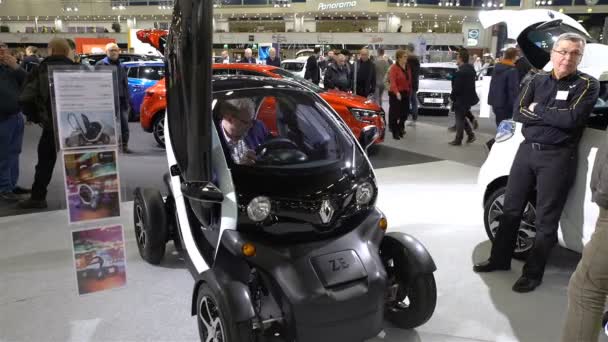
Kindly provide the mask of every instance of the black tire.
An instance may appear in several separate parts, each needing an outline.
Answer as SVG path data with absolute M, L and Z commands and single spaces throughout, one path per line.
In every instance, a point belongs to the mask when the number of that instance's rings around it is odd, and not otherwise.
M 385 312 L 386 319 L 396 326 L 402 329 L 413 329 L 427 322 L 431 317 L 435 310 L 437 298 L 437 292 L 435 280 L 432 273 L 423 273 L 418 275 L 406 284 L 399 284 L 400 290 L 406 295 L 409 300 L 409 305 L 403 307 L 403 304 L 395 305 L 387 305 Z
M 221 329 L 222 337 L 219 341 L 232 342 L 251 342 L 255 341 L 254 335 L 250 321 L 240 323 L 236 323 L 226 303 L 225 295 L 215 291 L 206 283 L 202 283 L 198 289 L 196 306 L 197 322 L 201 341 L 207 341 L 208 331 L 213 329 L 208 329 L 203 320 L 210 322 L 218 318 Z M 218 332 L 216 327 L 216 337 Z
M 513 257 L 519 260 L 525 260 L 528 256 L 533 245 L 536 234 L 535 221 L 535 205 L 534 201 L 529 201 L 524 212 L 518 235 L 516 246 Z M 498 218 L 502 210 L 502 205 L 504 202 L 504 195 L 506 190 L 506 186 L 502 186 L 496 190 L 489 196 L 484 204 L 484 226 L 489 239 L 493 242 L 498 226 Z
M 158 264 L 163 260 L 168 235 L 167 222 L 164 203 L 159 190 L 135 188 L 134 212 L 135 234 L 140 255 L 146 261 L 151 264 Z
M 159 146 L 163 148 L 165 148 L 164 133 L 164 118 L 165 118 L 164 114 L 157 114 L 154 120 L 153 127 L 153 132 L 154 138 Z

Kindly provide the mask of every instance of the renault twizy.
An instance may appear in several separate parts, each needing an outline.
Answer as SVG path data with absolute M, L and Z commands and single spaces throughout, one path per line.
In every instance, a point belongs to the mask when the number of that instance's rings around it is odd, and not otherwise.
M 135 233 L 141 257 L 152 264 L 160 263 L 169 239 L 181 251 L 195 279 L 191 311 L 197 318 L 201 341 L 243 341 L 354 342 L 371 338 L 381 332 L 384 317 L 400 328 L 414 328 L 429 320 L 436 305 L 435 264 L 425 247 L 411 236 L 401 233 L 386 233 L 387 220 L 375 206 L 378 192 L 375 175 L 363 149 L 372 143 L 377 133 L 375 127 L 366 130 L 360 144 L 334 110 L 317 95 L 288 80 L 241 76 L 211 77 L 211 2 L 199 0 L 177 0 L 165 55 L 168 57 L 166 135 L 168 171 L 164 178 L 169 193 L 164 199 L 158 190 L 137 188 L 134 204 Z

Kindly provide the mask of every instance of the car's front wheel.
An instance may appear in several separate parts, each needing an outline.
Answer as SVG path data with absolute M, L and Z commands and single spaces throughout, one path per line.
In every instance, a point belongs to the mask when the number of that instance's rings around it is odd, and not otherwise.
M 513 256 L 517 259 L 525 260 L 533 246 L 536 235 L 536 229 L 535 225 L 536 215 L 536 210 L 533 201 L 529 201 L 525 207 L 519 229 L 517 233 L 517 240 Z M 487 235 L 493 242 L 499 226 L 499 219 L 503 212 L 504 199 L 505 199 L 506 186 L 503 186 L 492 193 L 488 198 L 484 204 L 484 223 Z
M 201 341 L 217 342 L 254 342 L 254 337 L 250 321 L 238 323 L 234 321 L 234 318 L 226 302 L 225 293 L 219 293 L 206 283 L 202 283 L 199 288 L 197 295 L 197 321 L 199 330 L 199 334 Z
M 159 114 L 158 116 L 157 114 L 153 124 L 153 134 L 156 141 L 160 147 L 165 148 L 165 143 L 164 124 L 164 120 L 165 116 L 163 114 Z

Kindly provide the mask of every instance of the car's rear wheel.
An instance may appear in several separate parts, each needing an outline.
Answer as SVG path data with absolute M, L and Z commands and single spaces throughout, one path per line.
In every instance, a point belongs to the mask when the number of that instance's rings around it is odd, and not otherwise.
M 529 201 L 525 207 L 519 229 L 517 233 L 517 239 L 513 257 L 517 259 L 525 260 L 533 246 L 536 235 L 536 226 L 535 228 L 536 213 L 535 206 L 533 201 Z M 493 242 L 499 226 L 499 219 L 503 212 L 503 208 L 506 189 L 506 185 L 496 190 L 489 196 L 484 205 L 484 223 L 487 235 Z
M 153 134 L 156 141 L 160 147 L 165 148 L 165 144 L 164 123 L 164 118 L 165 118 L 164 114 L 160 113 L 156 115 L 153 125 Z

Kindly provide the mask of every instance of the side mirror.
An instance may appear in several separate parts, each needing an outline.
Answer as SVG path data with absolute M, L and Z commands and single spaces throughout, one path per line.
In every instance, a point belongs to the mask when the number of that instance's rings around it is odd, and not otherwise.
M 367 151 L 368 147 L 372 145 L 378 134 L 378 130 L 376 126 L 371 126 L 371 125 L 363 128 L 363 129 L 360 136 L 359 141 L 362 147 Z
M 200 181 L 193 181 L 189 182 L 185 182 L 181 184 L 181 191 L 185 197 L 191 200 L 203 202 L 221 203 L 224 198 L 223 194 L 220 189 L 215 186 L 212 182 Z

